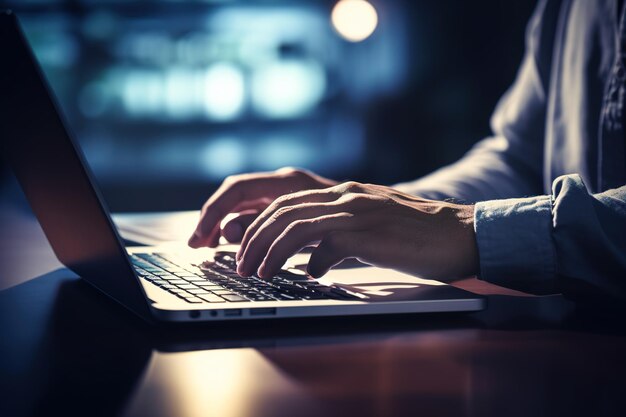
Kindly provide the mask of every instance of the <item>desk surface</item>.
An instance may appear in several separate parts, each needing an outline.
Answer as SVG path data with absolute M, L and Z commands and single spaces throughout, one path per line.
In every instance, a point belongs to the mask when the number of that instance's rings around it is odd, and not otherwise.
M 316 319 L 154 328 L 140 321 L 65 269 L 45 273 L 59 266 L 32 217 L 6 207 L 1 209 L 0 274 L 4 288 L 0 293 L 0 416 L 217 416 L 221 417 L 268 416 L 496 416 L 625 415 L 623 397 L 626 392 L 626 333 L 608 318 L 580 312 L 560 297 L 523 297 L 470 279 L 461 285 L 489 295 L 489 309 L 474 314 L 414 315 L 364 318 Z

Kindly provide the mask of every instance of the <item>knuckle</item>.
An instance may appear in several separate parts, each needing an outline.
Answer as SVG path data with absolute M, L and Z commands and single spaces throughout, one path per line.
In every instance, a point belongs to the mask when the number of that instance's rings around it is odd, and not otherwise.
M 285 205 L 290 199 L 291 198 L 289 194 L 283 194 L 275 199 L 272 205 L 274 209 L 277 209 Z
M 223 184 L 228 186 L 231 185 L 232 185 L 240 181 L 241 177 L 238 175 L 229 175 L 223 180 Z
M 277 170 L 276 172 L 282 174 L 293 174 L 300 170 L 297 169 L 297 168 L 290 166 L 286 166 Z
M 369 197 L 365 195 L 353 193 L 348 193 L 350 194 L 345 194 L 340 197 L 338 201 L 341 204 L 345 204 L 352 205 L 369 201 Z
M 293 167 L 287 166 L 289 167 L 285 167 L 281 168 L 275 172 L 276 174 L 281 176 L 284 178 L 302 178 L 306 176 L 307 175 L 305 171 L 301 169 Z
M 272 218 L 276 217 L 277 213 L 285 206 L 283 201 L 280 197 L 276 199 L 266 208 L 265 212 L 268 216 Z
M 361 184 L 355 181 L 349 181 L 345 183 L 347 189 L 351 191 L 357 191 L 361 189 Z
M 292 222 L 286 227 L 285 232 L 288 233 L 292 232 L 296 232 L 302 229 L 308 225 L 310 221 L 304 220 L 297 220 Z
M 315 182 L 313 174 L 308 171 L 304 169 L 292 167 L 286 167 L 276 171 L 276 174 L 285 179 L 291 182 L 298 188 L 315 188 L 316 183 Z
M 301 191 L 297 191 L 292 193 L 284 194 L 276 198 L 273 203 L 275 210 L 281 207 L 285 207 L 290 205 L 296 200 L 307 195 L 311 191 L 307 190 L 303 190 Z
M 355 181 L 347 181 L 336 186 L 337 191 L 338 191 L 342 194 L 361 191 L 361 184 Z
M 273 217 L 276 219 L 278 219 L 286 215 L 291 211 L 290 208 L 291 207 L 280 207 L 276 209 L 272 217 Z

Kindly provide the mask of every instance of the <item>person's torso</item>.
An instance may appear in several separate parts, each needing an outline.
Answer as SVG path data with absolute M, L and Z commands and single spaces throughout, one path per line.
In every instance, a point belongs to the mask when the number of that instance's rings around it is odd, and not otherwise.
M 550 66 L 544 70 L 547 76 L 547 103 L 544 164 L 544 189 L 549 192 L 553 180 L 561 175 L 579 173 L 591 191 L 598 192 L 604 189 L 626 184 L 624 135 L 608 137 L 602 133 L 601 114 L 604 99 L 617 55 L 619 28 L 618 0 L 564 0 L 548 3 L 545 8 L 558 7 L 558 13 L 547 13 L 543 32 L 553 34 L 553 39 L 542 39 L 542 43 L 550 56 Z

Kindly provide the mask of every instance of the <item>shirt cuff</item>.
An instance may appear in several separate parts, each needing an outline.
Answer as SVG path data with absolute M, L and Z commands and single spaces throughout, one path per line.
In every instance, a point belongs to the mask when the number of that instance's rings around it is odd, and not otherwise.
M 552 240 L 552 204 L 550 195 L 536 197 L 486 201 L 475 204 L 474 222 L 480 262 L 480 279 L 502 286 L 530 293 L 551 293 L 556 291 L 556 259 L 554 246 Z

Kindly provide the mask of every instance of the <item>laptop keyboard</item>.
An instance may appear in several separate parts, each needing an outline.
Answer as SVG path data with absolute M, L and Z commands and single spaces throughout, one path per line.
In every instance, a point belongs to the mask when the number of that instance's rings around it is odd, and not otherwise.
M 131 260 L 139 277 L 150 282 L 191 304 L 208 303 L 285 301 L 335 299 L 347 300 L 360 298 L 337 286 L 327 286 L 305 276 L 282 270 L 277 276 L 270 279 L 262 279 L 255 276 L 245 278 L 237 275 L 234 256 L 229 252 L 215 254 L 214 262 L 205 262 L 201 265 L 183 265 L 172 256 L 164 253 L 145 253 L 131 255 Z

